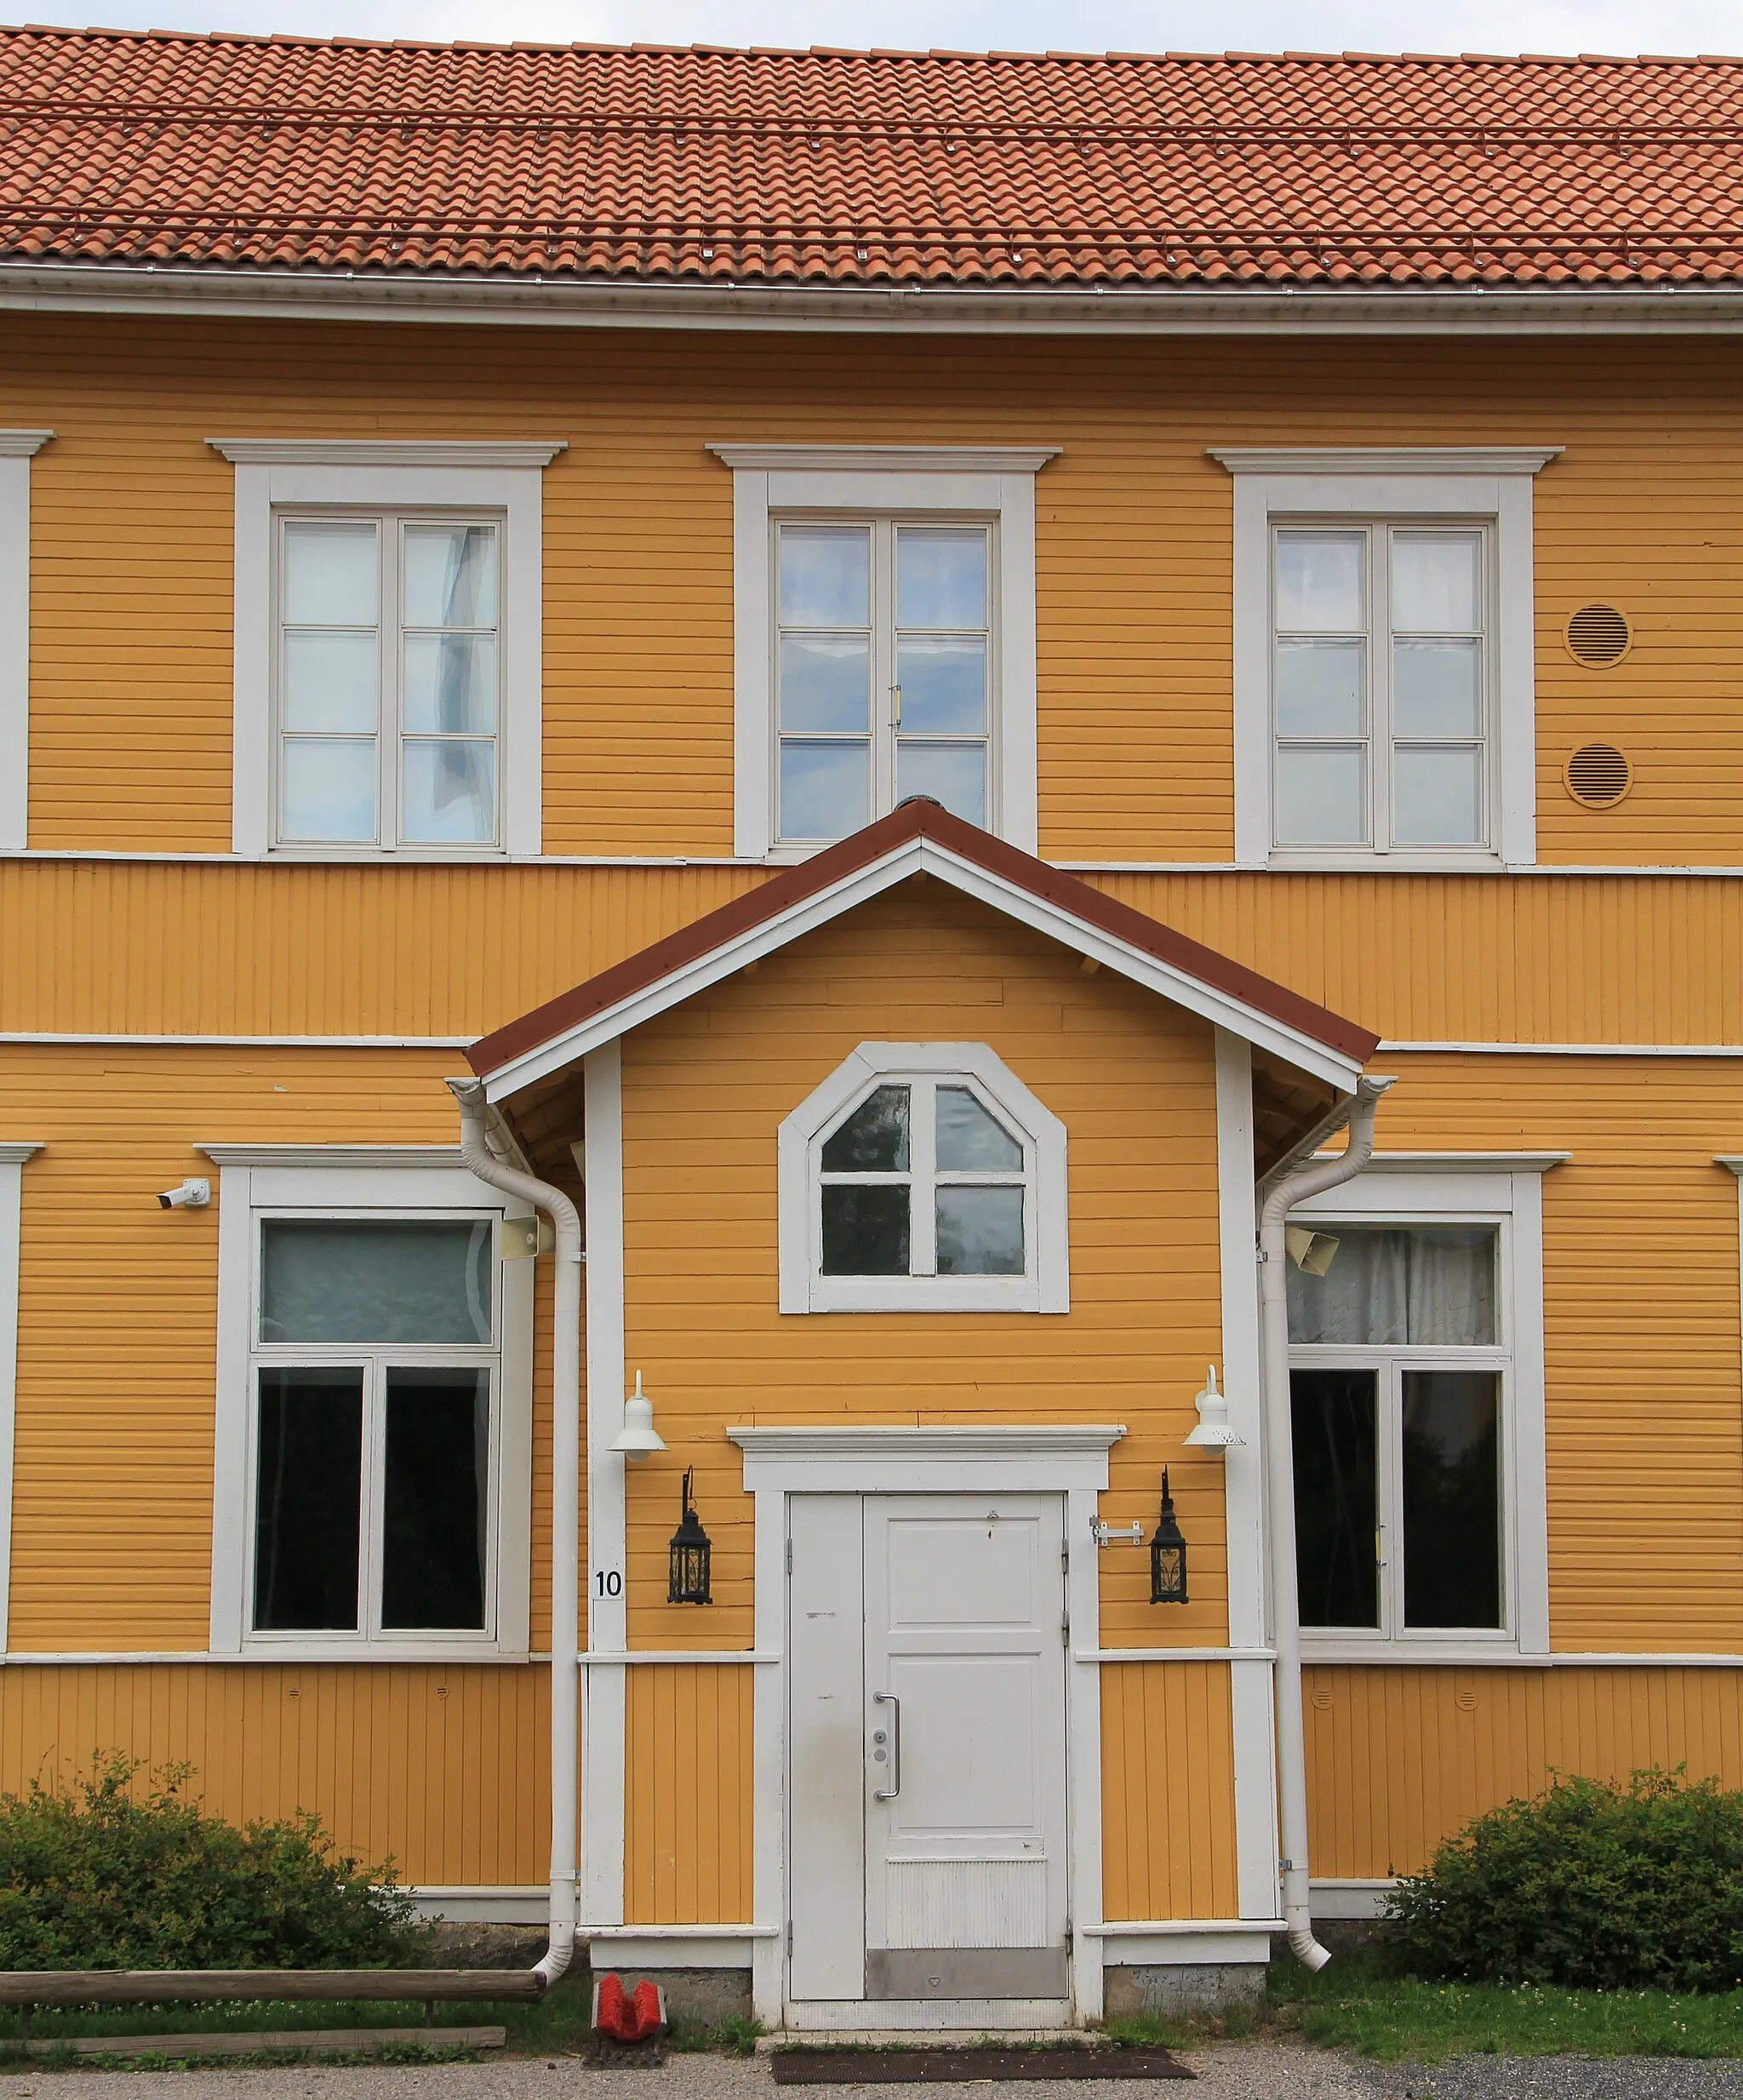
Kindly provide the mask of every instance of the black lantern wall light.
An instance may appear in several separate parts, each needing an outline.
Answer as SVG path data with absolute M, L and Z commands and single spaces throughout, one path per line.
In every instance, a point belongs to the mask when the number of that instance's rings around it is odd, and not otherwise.
M 670 1543 L 668 1603 L 704 1605 L 711 1604 L 711 1542 L 700 1523 L 690 1498 L 694 1470 L 687 1468 L 683 1478 L 681 1522 Z
M 1187 1545 L 1176 1520 L 1169 1488 L 1169 1470 L 1163 1469 L 1158 1525 L 1150 1543 L 1152 1604 L 1184 1604 L 1187 1602 Z

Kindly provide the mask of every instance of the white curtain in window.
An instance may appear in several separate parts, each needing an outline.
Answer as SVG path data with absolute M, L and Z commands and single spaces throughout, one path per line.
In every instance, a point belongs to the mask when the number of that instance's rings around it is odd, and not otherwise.
M 1375 1346 L 1492 1346 L 1495 1340 L 1495 1232 L 1494 1227 L 1394 1228 L 1332 1227 L 1338 1249 L 1323 1278 L 1289 1265 L 1287 1279 L 1290 1339 L 1296 1343 Z

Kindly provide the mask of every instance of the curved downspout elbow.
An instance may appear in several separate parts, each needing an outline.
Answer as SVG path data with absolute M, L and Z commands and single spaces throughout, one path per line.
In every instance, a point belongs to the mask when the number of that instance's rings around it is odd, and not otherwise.
M 462 1160 L 477 1179 L 549 1215 L 554 1229 L 552 1528 L 551 1834 L 549 1944 L 534 1970 L 547 1988 L 570 1967 L 577 1936 L 578 1805 L 576 1780 L 579 1731 L 580 1634 L 578 1599 L 580 1406 L 580 1328 L 581 1305 L 582 1227 L 578 1207 L 564 1192 L 506 1164 L 489 1152 L 485 1136 L 485 1090 L 481 1080 L 449 1079 L 459 1107 Z
M 1350 1113 L 1348 1147 L 1334 1159 L 1308 1165 L 1272 1187 L 1260 1214 L 1260 1337 L 1274 1647 L 1276 1651 L 1276 1722 L 1283 1911 L 1290 1952 L 1312 1972 L 1323 1968 L 1332 1956 L 1313 1934 L 1310 1897 L 1305 1731 L 1301 1697 L 1301 1660 L 1289 1358 L 1285 1226 L 1293 1206 L 1354 1176 L 1373 1157 L 1374 1112 L 1392 1079 L 1361 1079 Z

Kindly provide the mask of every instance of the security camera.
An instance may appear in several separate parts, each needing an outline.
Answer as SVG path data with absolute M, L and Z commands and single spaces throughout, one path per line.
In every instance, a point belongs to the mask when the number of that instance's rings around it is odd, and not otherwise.
M 169 1209 L 182 1207 L 204 1207 L 209 1204 L 211 1191 L 209 1180 L 198 1178 L 185 1179 L 176 1188 L 159 1193 L 157 1199 L 162 1208 Z

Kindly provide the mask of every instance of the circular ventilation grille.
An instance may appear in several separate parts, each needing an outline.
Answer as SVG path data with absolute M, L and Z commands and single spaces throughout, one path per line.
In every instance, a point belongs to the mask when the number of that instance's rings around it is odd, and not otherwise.
M 1632 783 L 1632 770 L 1626 755 L 1609 743 L 1595 742 L 1582 747 L 1568 758 L 1564 770 L 1565 786 L 1574 799 L 1588 808 L 1603 809 L 1612 807 L 1626 796 Z
M 1632 638 L 1626 617 L 1613 606 L 1600 604 L 1585 606 L 1573 614 L 1567 624 L 1564 638 L 1567 648 L 1574 659 L 1590 668 L 1608 668 L 1620 662 L 1628 651 Z

